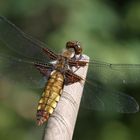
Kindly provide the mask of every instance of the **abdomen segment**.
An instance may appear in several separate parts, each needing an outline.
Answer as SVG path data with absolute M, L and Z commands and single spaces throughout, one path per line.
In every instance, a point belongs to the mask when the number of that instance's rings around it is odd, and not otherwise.
M 62 90 L 64 83 L 64 78 L 62 74 L 58 71 L 53 71 L 47 83 L 41 98 L 40 99 L 38 104 L 37 113 L 37 124 L 40 125 L 41 125 L 48 120 L 50 113 L 51 115 L 56 107 L 61 95 Z

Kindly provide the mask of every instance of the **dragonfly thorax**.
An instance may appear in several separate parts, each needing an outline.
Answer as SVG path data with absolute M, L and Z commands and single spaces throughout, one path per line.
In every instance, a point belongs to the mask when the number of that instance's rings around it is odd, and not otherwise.
M 61 72 L 62 72 L 68 69 L 68 62 L 69 58 L 65 57 L 61 55 L 60 55 L 57 61 L 56 60 L 54 64 L 53 64 L 56 70 L 60 71 Z

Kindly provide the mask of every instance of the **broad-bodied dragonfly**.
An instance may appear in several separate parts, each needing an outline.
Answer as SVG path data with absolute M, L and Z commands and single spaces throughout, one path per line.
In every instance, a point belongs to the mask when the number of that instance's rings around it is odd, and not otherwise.
M 36 86 L 40 87 L 44 84 L 44 90 L 38 105 L 37 114 L 37 122 L 39 126 L 48 120 L 50 114 L 52 114 L 58 102 L 61 95 L 61 91 L 64 85 L 67 85 L 82 81 L 83 80 L 88 81 L 85 86 L 84 95 L 83 93 L 82 103 L 86 108 L 91 109 L 109 111 L 114 111 L 124 113 L 134 113 L 139 111 L 139 106 L 134 98 L 121 92 L 109 89 L 107 85 L 111 85 L 112 83 L 123 84 L 137 82 L 140 80 L 137 76 L 138 73 L 140 73 L 140 64 L 112 64 L 98 61 L 94 60 L 87 61 L 83 59 L 82 52 L 82 47 L 78 41 L 68 41 L 66 44 L 66 48 L 64 52 L 60 54 L 57 54 L 54 52 L 47 46 L 43 43 L 39 41 L 34 39 L 28 35 L 23 32 L 12 23 L 4 17 L 0 17 L 0 38 L 1 42 L 6 43 L 4 47 L 1 43 L 0 50 L 0 61 L 1 65 L 0 70 L 0 76 L 3 77 L 3 75 L 18 82 L 36 87 Z M 89 67 L 89 71 L 86 80 L 76 74 L 72 69 L 72 67 L 78 68 L 86 66 L 88 63 Z

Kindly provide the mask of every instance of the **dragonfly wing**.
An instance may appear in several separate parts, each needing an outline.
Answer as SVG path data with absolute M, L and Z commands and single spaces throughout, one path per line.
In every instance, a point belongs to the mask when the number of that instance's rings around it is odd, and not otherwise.
M 30 61 L 16 58 L 8 56 L 0 55 L 0 76 L 2 80 L 2 78 L 6 78 L 10 79 L 10 81 L 14 83 L 14 84 L 19 83 L 25 86 L 27 86 L 33 88 L 35 87 L 39 88 L 43 87 L 46 82 L 47 78 L 48 77 L 43 77 L 40 73 L 35 67 L 34 64 L 35 62 Z
M 130 84 L 135 84 L 140 83 L 140 64 L 113 64 L 107 63 L 96 61 L 91 61 L 89 64 L 89 70 L 88 77 L 90 80 L 91 81 L 100 81 L 104 84 L 115 84 L 119 85 Z M 92 75 L 94 76 L 91 76 Z
M 52 57 L 58 58 L 57 57 L 57 55 L 47 48 L 46 48 L 44 53 L 43 48 L 45 48 L 46 44 L 45 46 L 43 43 L 36 40 L 32 38 L 23 32 L 12 23 L 5 18 L 0 16 L 0 40 L 5 43 L 7 47 L 11 50 L 12 50 L 17 53 L 21 55 L 20 56 L 31 58 L 36 58 L 34 59 L 39 60 L 45 62 L 46 62 L 47 59 L 50 58 L 50 52 Z M 5 46 L 1 45 L 1 49 L 5 49 Z
M 124 113 L 134 113 L 138 111 L 139 111 L 139 106 L 135 99 L 132 97 L 128 95 L 121 92 L 113 91 L 115 90 L 110 90 L 106 88 L 102 88 L 98 86 L 95 84 L 90 85 L 89 87 L 88 83 L 86 86 L 85 84 L 85 91 L 83 95 L 82 100 L 81 102 L 84 107 L 84 108 L 96 110 L 109 111 Z

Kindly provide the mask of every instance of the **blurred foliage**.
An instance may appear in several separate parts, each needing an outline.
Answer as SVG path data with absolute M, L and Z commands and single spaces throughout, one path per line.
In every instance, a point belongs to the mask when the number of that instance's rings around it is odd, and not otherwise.
M 139 56 L 140 48 L 140 2 L 137 0 L 84 0 L 63 0 L 59 1 L 55 0 L 42 0 L 38 1 L 30 0 L 0 0 L 0 15 L 5 16 L 25 32 L 46 43 L 57 51 L 62 50 L 65 46 L 66 41 L 71 40 L 79 40 L 82 44 L 84 49 L 84 53 L 91 57 L 89 58 L 115 63 L 140 63 L 140 54 Z M 37 102 L 40 95 L 35 94 L 35 92 L 41 94 L 42 90 L 32 90 L 24 87 L 20 82 L 16 85 L 5 78 L 1 78 L 0 83 L 0 139 L 9 140 L 22 140 L 35 139 L 33 140 L 41 139 L 43 131 L 42 132 L 43 127 L 37 127 L 35 123 L 35 117 Z M 81 108 L 78 118 L 73 139 L 78 140 L 139 140 L 140 136 L 139 132 L 140 130 L 140 113 L 132 114 L 119 114 L 82 110 Z M 130 94 L 134 92 L 133 96 L 140 102 L 139 87 L 139 82 L 138 84 L 126 86 L 123 90 Z

